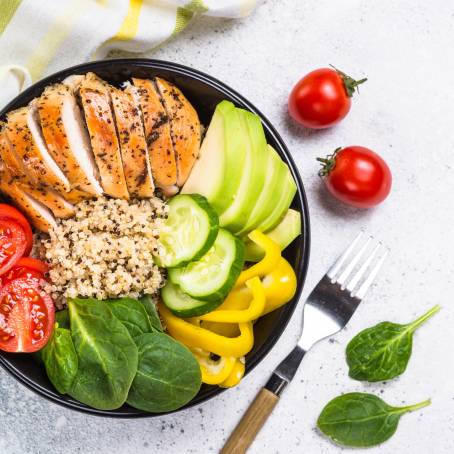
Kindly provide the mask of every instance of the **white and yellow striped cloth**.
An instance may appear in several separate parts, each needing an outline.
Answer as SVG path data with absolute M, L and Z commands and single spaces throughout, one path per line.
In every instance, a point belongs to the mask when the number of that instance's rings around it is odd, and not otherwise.
M 196 14 L 203 14 L 227 17 L 243 17 L 250 13 L 258 0 L 0 0 L 0 108 L 30 84 L 46 75 L 67 67 L 90 60 L 105 58 L 111 50 L 123 50 L 133 52 L 142 52 L 151 50 L 181 31 Z

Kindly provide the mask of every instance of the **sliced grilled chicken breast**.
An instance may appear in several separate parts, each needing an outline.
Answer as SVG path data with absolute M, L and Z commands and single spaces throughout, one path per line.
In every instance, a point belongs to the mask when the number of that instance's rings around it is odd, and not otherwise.
M 11 143 L 8 138 L 6 132 L 6 125 L 3 121 L 0 124 L 0 158 L 2 162 L 2 169 L 6 170 L 18 181 L 28 182 L 26 171 L 23 162 L 17 155 L 14 150 Z
M 172 84 L 160 78 L 156 78 L 156 83 L 168 115 L 170 119 L 170 128 L 177 166 L 177 183 L 179 187 L 183 186 L 186 181 L 199 154 L 201 138 L 201 127 L 197 112 L 192 105 L 178 88 Z
M 69 181 L 50 155 L 43 139 L 38 119 L 38 114 L 36 105 L 33 101 L 29 106 L 21 108 L 9 113 L 7 116 L 6 134 L 14 149 L 17 155 L 21 160 L 28 175 L 32 182 L 36 182 L 45 186 L 51 187 L 60 193 L 64 193 L 70 191 L 70 185 Z
M 20 187 L 13 183 L 13 184 L 8 183 L 8 178 L 5 178 L 4 175 L 0 174 L 0 190 L 11 199 L 14 204 L 25 213 L 32 225 L 40 231 L 47 232 L 52 228 L 56 226 L 56 222 L 54 217 L 49 209 L 22 190 Z
M 118 198 L 129 199 L 129 195 L 124 174 L 119 143 L 117 136 L 111 104 L 110 91 L 108 84 L 101 80 L 94 73 L 88 73 L 78 86 L 78 90 L 82 105 L 93 151 L 101 179 L 101 184 L 105 192 L 110 195 Z
M 63 84 L 56 84 L 46 88 L 44 92 L 36 101 L 43 135 L 49 152 L 68 179 L 72 188 L 97 196 L 102 194 L 102 188 L 98 180 L 99 174 L 91 149 L 90 140 L 84 125 L 81 113 L 71 89 Z
M 137 90 L 139 104 L 142 111 L 146 141 L 151 162 L 151 167 L 155 185 L 163 190 L 168 196 L 178 192 L 177 181 L 177 171 L 170 130 L 169 118 L 154 84 L 149 80 L 133 78 L 133 83 Z
M 46 188 L 35 188 L 29 185 L 16 184 L 17 187 L 36 200 L 51 210 L 55 217 L 65 219 L 70 217 L 75 214 L 74 206 L 67 201 L 57 192 Z
M 128 190 L 131 197 L 144 198 L 152 197 L 154 192 L 154 187 L 149 158 L 140 109 L 135 105 L 133 93 L 135 88 L 132 86 L 128 86 L 125 91 L 112 87 L 111 92 L 112 103 L 114 111 L 117 130 L 119 139 L 124 172 Z

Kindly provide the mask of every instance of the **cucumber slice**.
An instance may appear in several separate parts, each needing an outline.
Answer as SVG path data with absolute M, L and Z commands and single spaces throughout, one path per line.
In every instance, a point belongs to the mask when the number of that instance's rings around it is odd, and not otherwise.
M 209 302 L 195 299 L 186 294 L 176 285 L 169 281 L 168 281 L 165 286 L 161 291 L 161 297 L 163 302 L 167 307 L 170 310 L 176 315 L 180 317 L 193 317 L 202 315 L 212 311 L 222 304 L 222 299 L 215 302 Z
M 162 249 L 158 258 L 159 265 L 167 268 L 181 266 L 185 265 L 204 256 L 214 243 L 218 233 L 219 225 L 219 221 L 218 216 L 214 210 L 209 204 L 205 197 L 197 194 L 181 194 L 172 198 L 169 203 L 169 214 L 165 223 L 160 232 L 160 242 Z
M 244 242 L 224 229 L 219 229 L 218 235 L 214 244 L 210 250 L 199 260 L 191 263 L 183 268 L 173 268 L 169 270 L 169 279 L 175 284 L 179 285 L 182 291 L 186 293 L 191 297 L 205 301 L 216 302 L 224 299 L 234 285 L 244 265 Z
M 289 209 L 281 222 L 272 230 L 265 232 L 265 234 L 279 245 L 281 250 L 284 250 L 296 238 L 301 234 L 301 214 L 293 209 Z M 259 262 L 264 256 L 266 252 L 255 243 L 248 239 L 245 242 L 245 260 L 251 262 Z

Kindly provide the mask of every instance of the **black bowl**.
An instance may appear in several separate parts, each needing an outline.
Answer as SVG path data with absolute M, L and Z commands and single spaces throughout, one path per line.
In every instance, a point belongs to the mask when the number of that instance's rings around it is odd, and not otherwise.
M 250 372 L 267 354 L 279 339 L 291 317 L 300 296 L 308 267 L 310 243 L 310 232 L 308 207 L 302 182 L 297 169 L 282 139 L 267 119 L 248 101 L 223 83 L 199 71 L 173 63 L 147 59 L 118 59 L 93 62 L 72 67 L 50 76 L 38 82 L 19 95 L 0 112 L 0 119 L 4 119 L 7 112 L 26 105 L 34 98 L 40 95 L 47 85 L 61 81 L 68 76 L 92 71 L 115 86 L 132 77 L 146 78 L 160 76 L 176 84 L 184 93 L 197 109 L 203 124 L 208 125 L 216 105 L 224 98 L 260 116 L 264 127 L 268 142 L 273 146 L 288 165 L 297 184 L 297 193 L 292 206 L 302 214 L 302 234 L 285 252 L 285 257 L 290 261 L 296 272 L 298 283 L 296 295 L 290 303 L 260 319 L 254 326 L 255 343 L 253 349 L 246 357 L 246 373 Z M 20 382 L 40 395 L 56 403 L 68 408 L 99 416 L 132 418 L 158 416 L 125 405 L 118 410 L 106 411 L 94 409 L 57 392 L 49 381 L 43 367 L 36 362 L 31 355 L 21 354 L 11 354 L 0 352 L 0 364 Z M 204 385 L 196 397 L 183 408 L 187 408 L 210 399 L 224 391 L 222 388 Z

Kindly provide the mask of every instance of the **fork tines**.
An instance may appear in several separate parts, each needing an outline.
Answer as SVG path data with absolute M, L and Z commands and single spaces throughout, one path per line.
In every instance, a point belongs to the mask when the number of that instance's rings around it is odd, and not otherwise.
M 336 283 L 343 289 L 347 290 L 354 297 L 360 300 L 364 297 L 379 271 L 382 266 L 389 251 L 382 243 L 377 241 L 371 236 L 365 235 L 364 231 L 360 233 L 329 270 L 326 274 L 333 284 Z

